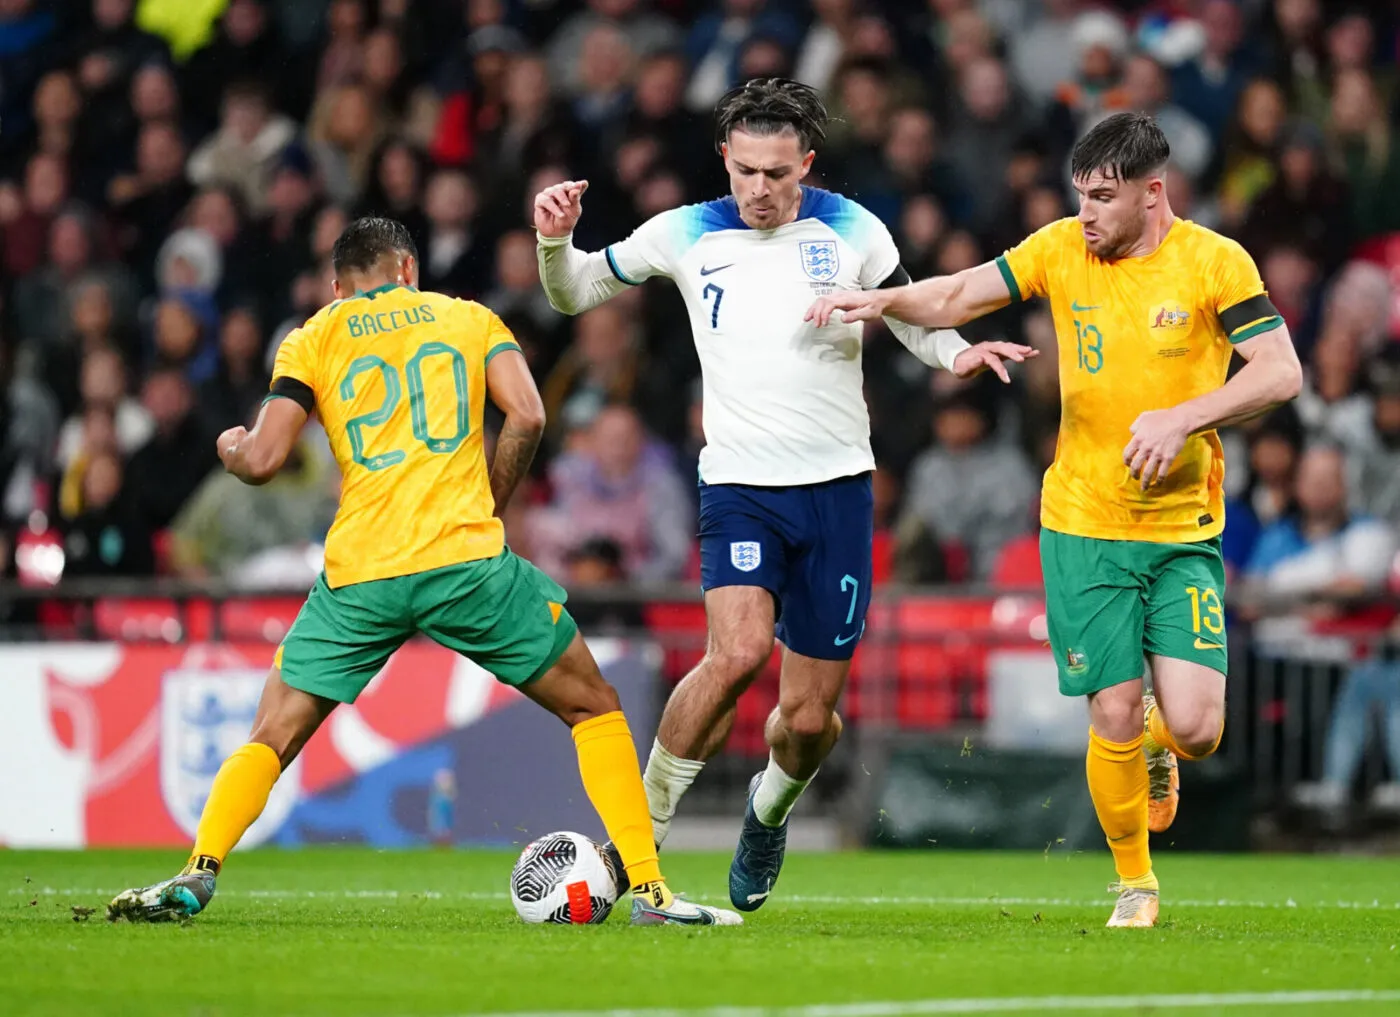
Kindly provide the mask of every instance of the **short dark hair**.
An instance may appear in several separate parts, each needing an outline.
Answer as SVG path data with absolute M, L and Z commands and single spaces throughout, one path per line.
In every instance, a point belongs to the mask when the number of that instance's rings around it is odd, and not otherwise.
M 1140 179 L 1165 168 L 1170 156 L 1170 145 L 1154 117 L 1144 113 L 1124 112 L 1111 115 L 1092 128 L 1074 146 L 1071 162 L 1072 177 L 1078 180 L 1098 170 L 1111 179 L 1126 180 Z
M 407 228 L 399 221 L 387 217 L 367 216 L 355 220 L 348 225 L 336 240 L 332 252 L 332 264 L 337 276 L 347 272 L 371 270 L 385 255 L 401 253 L 417 258 L 416 246 Z
M 720 99 L 715 108 L 716 134 L 716 151 L 728 139 L 732 131 L 739 130 L 758 136 L 778 134 L 790 129 L 795 132 L 803 149 L 814 148 L 825 140 L 829 115 L 817 91 L 810 86 L 788 78 L 755 78 L 731 90 Z

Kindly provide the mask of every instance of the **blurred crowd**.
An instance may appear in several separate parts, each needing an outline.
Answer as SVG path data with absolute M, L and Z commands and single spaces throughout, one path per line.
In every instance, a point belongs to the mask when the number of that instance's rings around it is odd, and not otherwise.
M 257 413 L 280 338 L 329 300 L 329 248 L 348 218 L 372 211 L 405 221 L 420 246 L 422 286 L 484 301 L 502 316 L 524 346 L 550 413 L 546 447 L 507 519 L 512 544 L 567 582 L 691 580 L 696 574 L 694 465 L 701 443 L 697 360 L 675 288 L 653 282 L 573 320 L 553 311 L 539 286 L 528 209 L 535 191 L 565 178 L 591 180 L 576 243 L 597 250 L 659 211 L 726 192 L 708 111 L 728 86 L 753 75 L 792 75 L 821 89 L 836 120 L 810 180 L 857 198 L 888 224 L 914 277 L 957 271 L 990 258 L 1072 207 L 1067 152 L 1081 132 L 1116 109 L 1154 111 L 1173 145 L 1168 187 L 1175 212 L 1239 238 L 1254 256 L 1308 370 L 1298 403 L 1228 435 L 1228 560 L 1255 614 L 1322 596 L 1376 593 L 1390 581 L 1400 518 L 1400 150 L 1396 4 L 1213 0 L 1101 3 L 1074 0 L 600 0 L 0 0 L 0 504 L 7 575 L 217 575 L 304 585 L 337 502 L 337 472 L 314 425 L 283 476 L 252 493 L 218 471 L 213 436 Z M 1012 337 L 1047 351 L 1007 386 L 931 373 L 879 329 L 868 338 L 865 362 L 876 456 L 880 575 L 900 581 L 1034 582 L 1038 478 L 1053 454 L 1059 410 L 1054 335 L 1046 308 L 1012 307 L 964 329 L 969 339 Z

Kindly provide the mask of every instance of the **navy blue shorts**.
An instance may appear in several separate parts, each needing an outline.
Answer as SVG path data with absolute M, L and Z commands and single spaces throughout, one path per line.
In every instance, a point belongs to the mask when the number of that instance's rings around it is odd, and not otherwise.
M 776 600 L 778 638 L 792 651 L 818 659 L 849 660 L 864 630 L 872 580 L 873 495 L 869 473 L 812 485 L 784 487 L 762 487 L 732 484 L 700 485 L 700 539 L 702 586 L 705 591 L 725 586 L 758 586 L 770 591 Z

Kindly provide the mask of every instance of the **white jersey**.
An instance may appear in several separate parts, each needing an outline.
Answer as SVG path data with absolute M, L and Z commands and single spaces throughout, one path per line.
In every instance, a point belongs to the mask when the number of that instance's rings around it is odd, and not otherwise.
M 581 264 L 566 268 L 548 249 L 564 242 L 541 239 L 541 272 L 547 293 L 559 309 L 573 312 L 656 275 L 673 279 L 685 300 L 702 370 L 705 446 L 699 459 L 703 483 L 781 486 L 818 483 L 874 469 L 861 366 L 863 325 L 837 323 L 821 329 L 803 319 L 814 299 L 838 289 L 875 289 L 892 276 L 900 266 L 897 248 L 885 225 L 857 203 L 830 192 L 804 186 L 797 220 L 770 230 L 753 230 L 742 221 L 733 197 L 660 213 L 603 253 L 611 279 L 591 279 Z M 899 337 L 912 347 L 908 333 L 924 333 L 901 324 Z M 939 362 L 951 363 L 946 343 Z M 574 298 L 591 286 L 582 305 Z

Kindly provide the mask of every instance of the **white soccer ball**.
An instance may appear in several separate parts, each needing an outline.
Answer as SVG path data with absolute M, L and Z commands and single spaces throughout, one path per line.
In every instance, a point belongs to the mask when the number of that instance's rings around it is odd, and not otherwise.
M 541 837 L 526 846 L 513 869 L 510 883 L 511 899 L 520 918 L 527 923 L 596 924 L 606 920 L 617 898 L 615 873 L 599 846 L 588 837 L 572 832 L 554 832 Z

